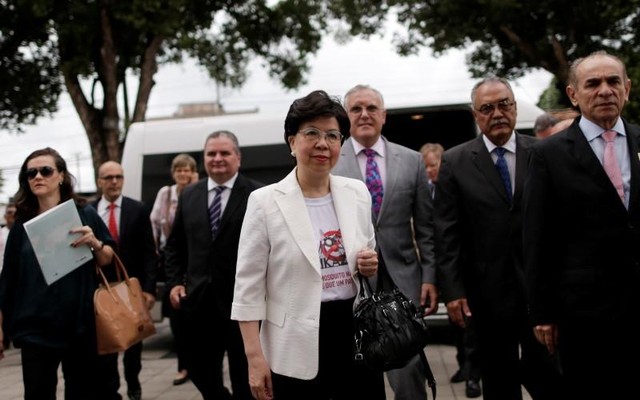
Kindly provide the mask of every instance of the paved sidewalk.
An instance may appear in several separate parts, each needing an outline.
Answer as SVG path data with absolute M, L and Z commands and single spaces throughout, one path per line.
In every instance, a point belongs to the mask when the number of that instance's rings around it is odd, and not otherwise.
M 143 354 L 143 368 L 140 377 L 144 400 L 194 400 L 202 399 L 195 387 L 190 381 L 180 386 L 173 386 L 172 381 L 176 371 L 176 362 L 175 355 L 172 351 L 172 337 L 167 320 L 156 325 L 158 334 L 146 339 Z M 449 378 L 456 370 L 455 347 L 444 344 L 434 344 L 427 347 L 427 356 L 437 382 L 437 400 L 451 400 L 466 399 L 464 392 L 464 383 L 449 384 Z M 23 398 L 23 389 L 19 351 L 15 349 L 5 350 L 6 358 L 0 361 L 0 400 L 18 400 Z M 63 380 L 60 375 L 58 389 L 58 399 L 63 399 Z M 387 384 L 387 399 L 393 399 L 392 393 Z M 121 387 L 120 392 L 126 400 L 126 387 Z M 123 363 L 119 359 L 120 369 Z M 531 399 L 526 394 L 524 399 Z

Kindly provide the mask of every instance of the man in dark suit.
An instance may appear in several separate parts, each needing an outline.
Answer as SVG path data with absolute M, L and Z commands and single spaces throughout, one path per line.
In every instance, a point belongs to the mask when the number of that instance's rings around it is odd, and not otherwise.
M 451 320 L 463 328 L 471 320 L 476 330 L 480 364 L 485 400 L 503 399 L 508 400 L 522 399 L 522 383 L 534 399 L 552 399 L 560 397 L 553 393 L 559 383 L 559 376 L 544 348 L 535 340 L 528 321 L 522 268 L 521 213 L 522 192 L 531 146 L 536 139 L 515 133 L 517 107 L 510 84 L 502 78 L 492 77 L 478 82 L 473 88 L 471 94 L 473 113 L 481 135 L 474 139 L 444 152 L 439 176 L 435 203 L 436 250 L 442 294 Z
M 115 249 L 127 270 L 129 276 L 139 278 L 149 309 L 155 302 L 156 287 L 157 255 L 148 211 L 141 202 L 122 196 L 122 191 L 124 180 L 124 173 L 120 163 L 109 161 L 102 164 L 99 168 L 97 186 L 103 195 L 94 205 L 103 220 L 109 229 L 117 245 Z M 137 400 L 141 399 L 141 385 L 138 377 L 142 367 L 141 361 L 142 341 L 126 350 L 123 356 L 124 374 L 127 385 L 128 399 Z M 118 354 L 111 354 L 102 357 L 106 369 L 104 373 L 109 376 L 109 392 L 111 398 L 119 399 L 117 392 L 120 384 L 117 364 Z M 115 271 L 106 269 L 107 276 L 110 281 L 116 280 Z
M 640 360 L 640 346 L 637 331 L 631 327 L 640 310 L 640 202 L 640 129 L 627 123 L 620 115 L 629 96 L 631 84 L 622 60 L 603 52 L 597 52 L 573 62 L 570 69 L 567 93 L 573 105 L 578 107 L 582 115 L 568 128 L 538 143 L 533 147 L 529 172 L 525 187 L 524 224 L 524 254 L 532 320 L 536 337 L 553 353 L 557 354 L 567 383 L 567 398 L 586 399 L 608 399 L 638 398 L 637 370 L 628 364 Z
M 206 138 L 204 152 L 204 162 L 208 177 L 184 189 L 179 199 L 172 231 L 165 247 L 166 268 L 172 306 L 185 309 L 187 322 L 188 368 L 191 379 L 205 399 L 253 399 L 249 388 L 248 367 L 238 323 L 230 319 L 234 288 L 238 243 L 249 194 L 262 185 L 238 173 L 241 157 L 238 141 L 233 133 L 226 131 L 216 131 Z M 233 398 L 223 384 L 222 368 L 225 351 L 228 356 Z
M 433 227 L 431 198 L 423 160 L 420 153 L 402 146 L 387 141 L 382 135 L 382 128 L 387 117 L 382 94 L 369 86 L 357 85 L 345 94 L 345 105 L 351 124 L 350 132 L 351 138 L 344 142 L 338 162 L 332 173 L 369 182 L 367 165 L 374 161 L 378 169 L 379 181 L 384 192 L 372 195 L 374 206 L 372 217 L 376 232 L 376 239 L 379 258 L 400 290 L 417 305 L 424 307 L 425 316 L 437 311 L 437 293 L 435 285 L 435 261 L 433 245 Z M 388 371 L 387 376 L 397 400 L 425 400 L 427 371 L 417 354 L 405 367 Z M 374 203 L 381 197 L 377 211 Z M 366 153 L 370 153 L 373 158 L 370 162 Z

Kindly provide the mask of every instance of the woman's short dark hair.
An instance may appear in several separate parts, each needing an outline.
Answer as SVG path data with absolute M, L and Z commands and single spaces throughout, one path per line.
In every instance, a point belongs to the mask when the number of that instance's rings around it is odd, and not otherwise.
M 348 137 L 350 128 L 350 121 L 344 108 L 338 98 L 330 96 L 324 91 L 319 90 L 309 93 L 307 96 L 297 99 L 292 103 L 285 119 L 284 128 L 285 132 L 284 136 L 285 142 L 289 145 L 288 137 L 292 136 L 297 134 L 301 125 L 306 122 L 314 120 L 323 117 L 335 117 L 339 125 L 340 131 L 344 138 Z
M 59 173 L 63 173 L 63 179 L 60 186 L 60 203 L 72 199 L 77 200 L 73 188 L 75 184 L 75 177 L 68 171 L 66 162 L 57 151 L 49 147 L 34 151 L 28 155 L 21 167 L 19 174 L 19 188 L 15 196 L 16 210 L 16 217 L 23 221 L 27 221 L 37 215 L 39 207 L 38 199 L 31 190 L 26 174 L 28 162 L 35 158 L 43 156 L 51 156 Z

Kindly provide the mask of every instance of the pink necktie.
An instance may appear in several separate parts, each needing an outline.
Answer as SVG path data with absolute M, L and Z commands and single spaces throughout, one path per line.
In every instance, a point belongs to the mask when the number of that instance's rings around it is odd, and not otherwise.
M 604 152 L 603 165 L 606 172 L 617 191 L 624 204 L 624 193 L 622 177 L 620 167 L 616 155 L 614 143 L 618 132 L 611 130 L 607 130 L 600 136 L 605 140 L 606 144 Z

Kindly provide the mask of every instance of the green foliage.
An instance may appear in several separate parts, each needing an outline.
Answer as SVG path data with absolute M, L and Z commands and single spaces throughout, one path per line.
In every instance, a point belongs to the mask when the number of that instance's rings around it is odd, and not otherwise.
M 137 98 L 131 110 L 125 110 L 126 122 L 144 120 L 148 101 L 154 84 L 153 77 L 161 63 L 179 63 L 186 56 L 194 57 L 221 86 L 238 87 L 247 80 L 247 64 L 254 58 L 262 59 L 272 78 L 279 81 L 287 88 L 295 88 L 304 83 L 308 68 L 308 57 L 319 49 L 323 34 L 327 32 L 327 21 L 333 16 L 332 1 L 294 0 L 271 1 L 263 0 L 232 1 L 228 0 L 85 0 L 1 0 L 0 5 L 0 99 L 0 129 L 19 131 L 24 124 L 34 124 L 38 118 L 55 112 L 60 93 L 66 88 L 85 128 L 92 150 L 94 167 L 107 160 L 120 158 L 122 149 L 119 110 L 117 94 L 128 72 L 140 76 Z M 371 21 L 364 21 L 358 31 L 362 32 L 380 27 Z M 79 82 L 84 79 L 94 82 L 91 90 L 86 94 Z M 360 7 L 368 2 L 359 1 Z
M 400 54 L 411 54 L 428 45 L 433 50 L 436 56 L 452 48 L 470 49 L 467 61 L 469 69 L 474 78 L 494 74 L 513 79 L 539 67 L 555 75 L 558 98 L 548 98 L 544 101 L 558 102 L 563 107 L 570 106 L 564 90 L 571 61 L 597 50 L 605 50 L 626 60 L 628 66 L 640 65 L 637 55 L 640 51 L 640 0 L 586 0 L 578 2 L 571 0 L 390 0 L 386 1 L 369 1 L 365 21 L 377 21 L 393 10 L 403 28 L 395 34 L 395 43 Z M 631 100 L 626 110 L 627 117 L 639 123 L 640 99 L 640 91 L 632 91 Z M 363 17 L 345 11 L 344 19 L 354 26 L 359 26 Z M 640 78 L 640 68 L 630 68 L 629 76 Z M 356 1 L 341 1 L 340 3 L 363 3 Z

